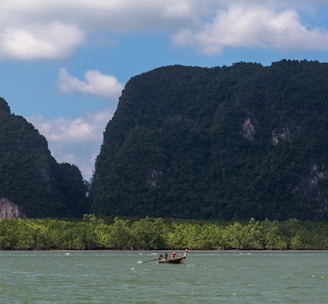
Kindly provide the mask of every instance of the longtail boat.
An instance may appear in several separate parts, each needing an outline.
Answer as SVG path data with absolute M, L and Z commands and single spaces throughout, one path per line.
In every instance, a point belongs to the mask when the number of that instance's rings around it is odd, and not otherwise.
M 176 257 L 168 259 L 163 258 L 163 256 L 160 256 L 155 262 L 159 264 L 161 263 L 176 264 L 183 264 L 187 256 L 188 250 L 189 249 L 185 249 L 183 256 L 180 257 Z

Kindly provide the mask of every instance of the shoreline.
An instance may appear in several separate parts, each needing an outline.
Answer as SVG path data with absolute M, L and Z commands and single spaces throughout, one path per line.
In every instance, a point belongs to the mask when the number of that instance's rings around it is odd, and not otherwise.
M 4 249 L 0 249 L 0 252 L 120 252 L 143 253 L 152 253 L 176 251 L 177 253 L 185 251 L 182 249 L 171 249 L 137 250 L 132 250 L 128 249 L 124 250 L 104 249 L 63 249 L 54 249 L 44 250 L 46 249 L 39 250 L 13 249 L 15 250 L 10 249 L 8 250 Z M 188 249 L 188 254 L 193 253 L 267 253 L 277 253 L 281 252 L 300 253 L 323 252 L 328 252 L 328 249 L 321 249 L 323 250 L 315 249 L 284 250 L 262 249 L 256 250 L 252 249 L 248 250 L 231 250 L 215 249 L 211 250 L 205 249 L 206 250 L 198 249 Z

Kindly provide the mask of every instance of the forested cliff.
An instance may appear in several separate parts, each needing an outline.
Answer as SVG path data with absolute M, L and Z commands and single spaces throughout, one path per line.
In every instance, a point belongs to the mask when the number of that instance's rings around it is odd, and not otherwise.
M 297 218 L 303 220 L 320 220 L 328 218 L 328 64 L 316 62 L 282 60 L 267 67 L 252 63 L 237 63 L 229 67 L 202 68 L 198 67 L 172 66 L 159 68 L 132 78 L 126 85 L 113 118 L 107 125 L 100 153 L 97 159 L 90 196 L 92 212 L 101 215 L 152 216 L 205 219 L 247 219 L 251 217 L 275 219 Z
M 39 134 L 37 130 L 21 116 L 16 116 L 10 112 L 10 108 L 4 99 L 0 97 L 0 218 L 5 218 L 14 216 L 27 217 L 68 217 L 81 216 L 89 210 L 86 199 L 86 187 L 83 181 L 80 171 L 76 166 L 68 164 L 58 164 L 51 155 L 45 138 Z
M 6 101 L 0 97 L 0 217 L 14 216 L 27 217 L 80 217 L 87 212 L 99 215 L 118 215 L 134 217 L 167 217 L 199 219 L 248 220 L 249 218 L 279 220 L 294 218 L 302 220 L 328 220 L 328 63 L 283 60 L 266 67 L 253 63 L 237 63 L 231 66 L 208 68 L 177 66 L 162 67 L 131 78 L 123 91 L 116 112 L 106 128 L 100 153 L 97 158 L 89 197 L 86 197 L 87 189 L 78 167 L 68 164 L 58 164 L 49 152 L 46 139 L 29 123 L 22 117 L 12 114 Z

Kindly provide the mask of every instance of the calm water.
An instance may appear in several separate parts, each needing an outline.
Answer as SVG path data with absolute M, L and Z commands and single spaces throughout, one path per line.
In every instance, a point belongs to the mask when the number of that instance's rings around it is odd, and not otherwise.
M 0 303 L 132 303 L 170 303 L 174 304 L 185 303 L 253 303 L 328 303 L 328 252 L 294 253 L 290 252 L 264 253 L 198 252 L 190 252 L 184 265 L 155 264 L 154 262 L 140 263 L 157 257 L 158 253 L 118 252 L 10 252 L 0 252 Z

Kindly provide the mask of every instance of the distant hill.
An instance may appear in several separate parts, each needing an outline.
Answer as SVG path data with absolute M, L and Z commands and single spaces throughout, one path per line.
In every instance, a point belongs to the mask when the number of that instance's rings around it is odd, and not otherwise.
M 13 214 L 26 217 L 73 217 L 80 216 L 88 210 L 86 198 L 86 188 L 79 170 L 76 166 L 68 164 L 58 164 L 49 152 L 46 139 L 29 123 L 22 117 L 11 114 L 10 108 L 4 99 L 0 97 L 0 208 L 9 210 L 0 210 L 0 214 Z
M 229 67 L 202 68 L 175 65 L 159 68 L 132 78 L 126 85 L 113 118 L 107 125 L 101 150 L 97 160 L 90 196 L 95 214 L 137 216 L 151 216 L 206 219 L 247 219 L 251 217 L 277 219 L 297 218 L 304 220 L 328 220 L 328 64 L 316 62 L 283 60 L 268 67 L 253 63 L 237 63 Z

